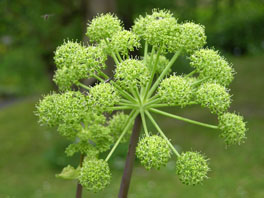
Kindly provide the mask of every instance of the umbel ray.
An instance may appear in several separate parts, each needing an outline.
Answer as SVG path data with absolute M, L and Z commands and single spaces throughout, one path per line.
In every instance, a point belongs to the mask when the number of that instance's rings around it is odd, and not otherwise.
M 129 141 L 135 119 L 139 119 L 142 124 L 144 132 L 139 139 L 130 141 L 138 141 L 135 151 L 129 155 L 135 155 L 146 169 L 159 169 L 167 164 L 168 160 L 174 155 L 176 156 L 175 169 L 175 174 L 184 185 L 195 185 L 201 183 L 207 176 L 209 169 L 207 157 L 199 152 L 192 151 L 178 152 L 154 118 L 152 114 L 158 114 L 175 119 L 209 128 L 217 133 L 227 145 L 243 143 L 245 139 L 246 126 L 242 116 L 228 111 L 231 101 L 228 87 L 234 77 L 234 70 L 231 64 L 216 50 L 204 47 L 206 43 L 206 38 L 204 26 L 191 22 L 179 23 L 170 11 L 154 9 L 151 14 L 138 17 L 130 30 L 125 30 L 120 20 L 113 14 L 100 14 L 88 23 L 87 34 L 91 43 L 87 46 L 75 41 L 68 40 L 56 49 L 54 58 L 57 68 L 53 80 L 58 86 L 60 92 L 47 95 L 37 104 L 37 114 L 40 124 L 52 127 L 56 126 L 59 133 L 73 142 L 64 151 L 70 157 L 79 152 L 84 158 L 83 162 L 77 167 L 67 166 L 57 177 L 68 179 L 77 179 L 83 187 L 89 191 L 97 192 L 102 190 L 111 182 L 111 173 L 108 162 L 120 143 Z M 161 110 L 162 107 L 174 107 L 183 108 L 191 105 L 199 105 L 210 110 L 218 119 L 218 126 L 193 120 Z M 177 60 L 178 56 L 186 56 L 189 60 L 193 71 L 185 75 L 177 75 L 170 70 L 173 65 L 177 66 Z M 104 71 L 107 67 L 105 61 L 111 57 L 115 63 L 112 79 Z M 94 77 L 99 83 L 92 87 L 84 85 L 81 80 Z M 130 52 L 143 47 L 143 54 L 139 57 L 133 57 Z M 146 120 L 153 124 L 155 131 L 149 131 Z M 80 88 L 86 91 L 73 91 L 72 86 Z M 100 158 L 103 152 L 108 152 L 107 158 Z M 119 197 L 126 197 L 128 188 L 124 194 L 119 194 Z

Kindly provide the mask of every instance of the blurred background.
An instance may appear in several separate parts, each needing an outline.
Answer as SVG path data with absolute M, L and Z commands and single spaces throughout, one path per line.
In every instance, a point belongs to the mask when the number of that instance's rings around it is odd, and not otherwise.
M 0 157 L 0 198 L 39 198 L 43 197 L 60 198 L 74 197 L 76 185 L 74 181 L 66 181 L 55 178 L 55 174 L 59 172 L 65 165 L 78 163 L 78 156 L 67 158 L 63 152 L 68 142 L 59 136 L 54 129 L 40 127 L 34 114 L 35 104 L 42 95 L 57 89 L 52 81 L 55 66 L 53 60 L 54 50 L 67 38 L 86 42 L 85 34 L 87 21 L 98 13 L 107 12 L 115 12 L 124 22 L 126 29 L 130 28 L 135 18 L 140 14 L 150 13 L 153 8 L 169 8 L 181 22 L 188 20 L 205 25 L 206 30 L 208 46 L 221 51 L 233 65 L 237 73 L 231 87 L 233 102 L 230 111 L 240 112 L 248 122 L 248 131 L 246 143 L 239 146 L 226 148 L 224 144 L 215 131 L 157 116 L 158 121 L 168 136 L 179 150 L 198 150 L 210 157 L 210 178 L 201 185 L 193 187 L 187 187 L 181 184 L 174 173 L 175 158 L 167 166 L 159 171 L 147 171 L 137 163 L 133 175 L 129 198 L 173 198 L 177 197 L 186 198 L 196 197 L 209 198 L 264 198 L 264 157 L 263 153 L 264 137 L 264 91 L 264 0 L 110 0 L 77 0 L 73 1 L 63 0 L 0 0 Z M 84 197 L 112 198 L 117 196 L 127 149 L 127 145 L 121 145 L 110 162 L 113 173 L 112 184 L 104 191 L 97 194 L 84 193 Z M 206 110 L 197 106 L 182 109 L 169 109 L 177 114 L 197 120 L 217 124 L 217 119 Z M 174 70 L 178 72 L 188 72 L 188 60 L 180 58 Z

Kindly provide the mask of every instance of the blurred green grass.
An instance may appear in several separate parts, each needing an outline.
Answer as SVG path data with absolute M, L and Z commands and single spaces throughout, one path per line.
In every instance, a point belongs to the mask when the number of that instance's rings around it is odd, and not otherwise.
M 231 92 L 234 96 L 231 111 L 236 110 L 246 117 L 249 129 L 246 142 L 240 146 L 234 146 L 226 148 L 216 131 L 209 129 L 158 116 L 155 117 L 168 136 L 179 150 L 199 150 L 210 158 L 210 178 L 201 185 L 195 187 L 182 185 L 174 173 L 175 158 L 171 160 L 167 166 L 159 171 L 146 171 L 137 163 L 133 174 L 129 198 L 172 198 L 176 197 L 187 198 L 193 197 L 212 198 L 216 197 L 223 198 L 264 198 L 264 158 L 263 151 L 264 137 L 263 133 L 264 127 L 263 121 L 264 117 L 263 89 L 264 81 L 263 75 L 264 71 L 263 56 L 255 57 L 229 58 L 233 63 L 237 73 L 236 77 L 231 87 Z M 56 179 L 54 175 L 59 172 L 61 167 L 65 164 L 78 161 L 78 156 L 72 160 L 66 159 L 62 149 L 68 144 L 54 130 L 39 126 L 33 113 L 37 99 L 26 100 L 17 104 L 1 109 L 0 116 L 0 187 L 0 198 L 36 198 L 40 197 L 61 198 L 74 197 L 76 182 Z M 83 197 L 113 198 L 117 196 L 122 173 L 122 166 L 125 160 L 119 157 L 125 153 L 125 146 L 121 146 L 122 151 L 111 160 L 111 166 L 113 170 L 112 184 L 104 191 L 96 194 L 85 192 Z M 201 109 L 198 105 L 184 110 L 174 109 L 167 109 L 179 115 L 210 123 L 216 123 L 216 117 L 210 115 L 207 110 Z

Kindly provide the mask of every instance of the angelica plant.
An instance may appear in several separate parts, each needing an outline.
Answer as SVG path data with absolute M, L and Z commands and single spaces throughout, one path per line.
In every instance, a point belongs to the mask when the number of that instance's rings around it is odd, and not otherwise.
M 153 9 L 153 13 L 138 17 L 130 30 L 125 30 L 120 20 L 113 14 L 102 14 L 97 16 L 88 23 L 87 34 L 91 43 L 87 46 L 77 41 L 67 40 L 56 49 L 54 58 L 57 68 L 54 77 L 54 81 L 58 86 L 60 92 L 47 95 L 37 104 L 37 114 L 40 124 L 52 127 L 57 127 L 59 133 L 73 142 L 65 150 L 68 157 L 80 152 L 81 160 L 79 167 L 66 166 L 57 176 L 66 179 L 75 179 L 79 181 L 76 197 L 81 197 L 81 187 L 93 192 L 97 192 L 104 189 L 111 181 L 111 172 L 107 163 L 120 143 L 124 143 L 130 140 L 129 150 L 120 190 L 119 197 L 127 197 L 128 189 L 135 155 L 146 169 L 159 169 L 167 164 L 172 156 L 176 156 L 175 169 L 175 174 L 183 184 L 194 185 L 202 183 L 207 176 L 209 170 L 208 159 L 204 154 L 194 151 L 178 152 L 154 118 L 152 114 L 158 114 L 190 123 L 210 128 L 218 134 L 227 145 L 244 143 L 245 138 L 246 126 L 242 116 L 235 113 L 228 112 L 231 102 L 231 98 L 228 87 L 234 77 L 234 70 L 232 66 L 218 51 L 205 47 L 206 39 L 204 26 L 191 22 L 179 23 L 170 11 Z M 193 105 L 199 105 L 205 108 L 218 117 L 219 125 L 214 125 L 193 120 L 161 110 L 162 107 L 173 107 L 182 108 Z M 172 72 L 172 65 L 177 66 L 176 60 L 180 55 L 188 58 L 193 71 L 188 74 L 178 75 Z M 112 58 L 115 63 L 115 67 L 112 78 L 104 73 L 107 58 Z M 81 80 L 94 77 L 98 83 L 94 86 L 86 86 Z M 132 56 L 129 52 L 143 48 L 142 56 Z M 147 120 L 154 125 L 155 131 L 148 131 Z M 139 123 L 143 126 L 143 133 L 139 139 Z M 106 158 L 100 158 L 102 152 L 109 152 Z

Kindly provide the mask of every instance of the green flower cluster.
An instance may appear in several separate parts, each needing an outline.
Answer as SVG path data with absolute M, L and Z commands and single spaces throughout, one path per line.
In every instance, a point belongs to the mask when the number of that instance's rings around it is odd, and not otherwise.
M 54 76 L 54 80 L 55 82 L 61 90 L 69 90 L 73 84 L 77 84 L 79 80 L 86 78 L 91 75 L 95 72 L 105 68 L 106 55 L 104 53 L 102 48 L 95 46 L 90 46 L 86 47 L 76 42 L 68 41 L 63 44 L 64 45 L 59 46 L 55 52 L 55 56 L 54 58 L 57 68 L 58 68 Z
M 221 131 L 220 137 L 222 137 L 227 145 L 235 144 L 239 144 L 243 143 L 246 138 L 245 135 L 246 129 L 246 125 L 244 121 L 243 122 L 243 117 L 235 114 L 233 113 L 225 113 L 219 117 L 219 128 Z
M 173 75 L 163 80 L 160 84 L 157 94 L 160 98 L 162 102 L 167 103 L 170 105 L 178 105 L 182 107 L 186 106 L 187 105 L 192 101 L 194 92 L 192 87 L 193 79 L 180 76 Z
M 80 169 L 79 177 L 78 178 L 82 186 L 84 186 L 87 190 L 95 192 L 97 192 L 103 189 L 108 185 L 110 184 L 111 174 L 109 167 L 106 161 L 105 161 L 101 159 L 100 160 L 96 159 L 90 159 L 86 158 L 84 161 L 83 165 Z
M 199 153 L 195 152 L 185 152 L 180 155 L 176 163 L 176 173 L 179 177 L 180 181 L 184 184 L 189 185 L 195 185 L 201 183 L 207 176 L 209 169 L 207 162 L 208 161 L 204 156 Z
M 149 80 L 150 76 L 150 72 L 148 68 L 142 61 L 135 59 L 126 59 L 116 66 L 115 74 L 114 76 L 116 80 L 120 85 L 121 86 L 127 89 L 132 88 L 130 87 L 144 86 Z
M 233 79 L 234 71 L 232 67 L 230 65 L 225 59 L 226 58 L 221 57 L 218 52 L 211 49 L 199 49 L 201 50 L 195 52 L 190 58 L 191 61 L 190 64 L 193 67 L 199 72 L 199 78 L 201 79 L 208 78 L 207 81 L 210 82 L 215 82 L 225 86 L 229 85 Z
M 141 118 L 144 133 L 136 148 L 136 156 L 147 170 L 158 169 L 166 165 L 172 154 L 177 155 L 176 168 L 176 173 L 183 184 L 194 185 L 201 183 L 207 176 L 209 169 L 206 158 L 198 152 L 187 152 L 179 153 L 151 115 L 154 113 L 220 131 L 220 135 L 227 145 L 243 143 L 245 139 L 246 125 L 242 116 L 226 112 L 231 104 L 231 97 L 227 86 L 231 83 L 235 72 L 231 65 L 217 51 L 203 47 L 206 43 L 205 27 L 191 22 L 179 23 L 170 11 L 154 9 L 152 13 L 145 16 L 139 16 L 131 30 L 125 30 L 120 20 L 113 13 L 101 14 L 89 21 L 86 34 L 92 44 L 85 46 L 75 41 L 66 41 L 56 49 L 54 58 L 57 69 L 54 76 L 54 80 L 61 92 L 47 95 L 37 104 L 37 114 L 40 124 L 52 127 L 57 127 L 58 132 L 72 141 L 65 151 L 68 157 L 80 152 L 85 161 L 76 168 L 68 165 L 57 177 L 67 179 L 78 179 L 87 190 L 97 192 L 103 189 L 110 183 L 111 173 L 107 163 L 120 143 L 125 143 L 130 139 L 133 123 L 136 117 Z M 194 104 L 199 104 L 218 116 L 219 125 L 213 125 L 189 119 L 158 109 L 162 107 L 183 107 Z M 186 56 L 194 70 L 188 74 L 179 75 L 171 74 L 172 68 L 179 56 Z M 112 74 L 105 74 L 107 57 L 115 61 L 115 67 Z M 93 78 L 97 80 L 94 86 L 87 86 L 80 81 L 87 78 Z M 134 57 L 130 52 L 144 47 L 144 56 Z M 158 132 L 158 135 L 149 135 L 148 128 L 149 120 Z M 103 161 L 101 154 L 109 150 L 107 157 Z M 172 53 L 172 57 L 169 59 L 168 53 Z M 131 138 L 132 143 L 136 140 Z
M 202 107 L 206 107 L 210 109 L 211 113 L 220 114 L 224 113 L 229 107 L 231 102 L 230 96 L 225 87 L 215 83 L 205 83 L 201 85 L 197 91 L 196 95 L 197 99 L 197 102 L 201 104 Z
M 171 150 L 168 145 L 166 141 L 161 137 L 157 135 L 154 135 L 150 136 L 146 136 L 140 140 L 136 149 L 136 155 L 139 159 L 142 165 L 148 170 L 152 168 L 159 169 L 162 167 L 160 166 L 166 166 L 167 163 L 171 156 Z

